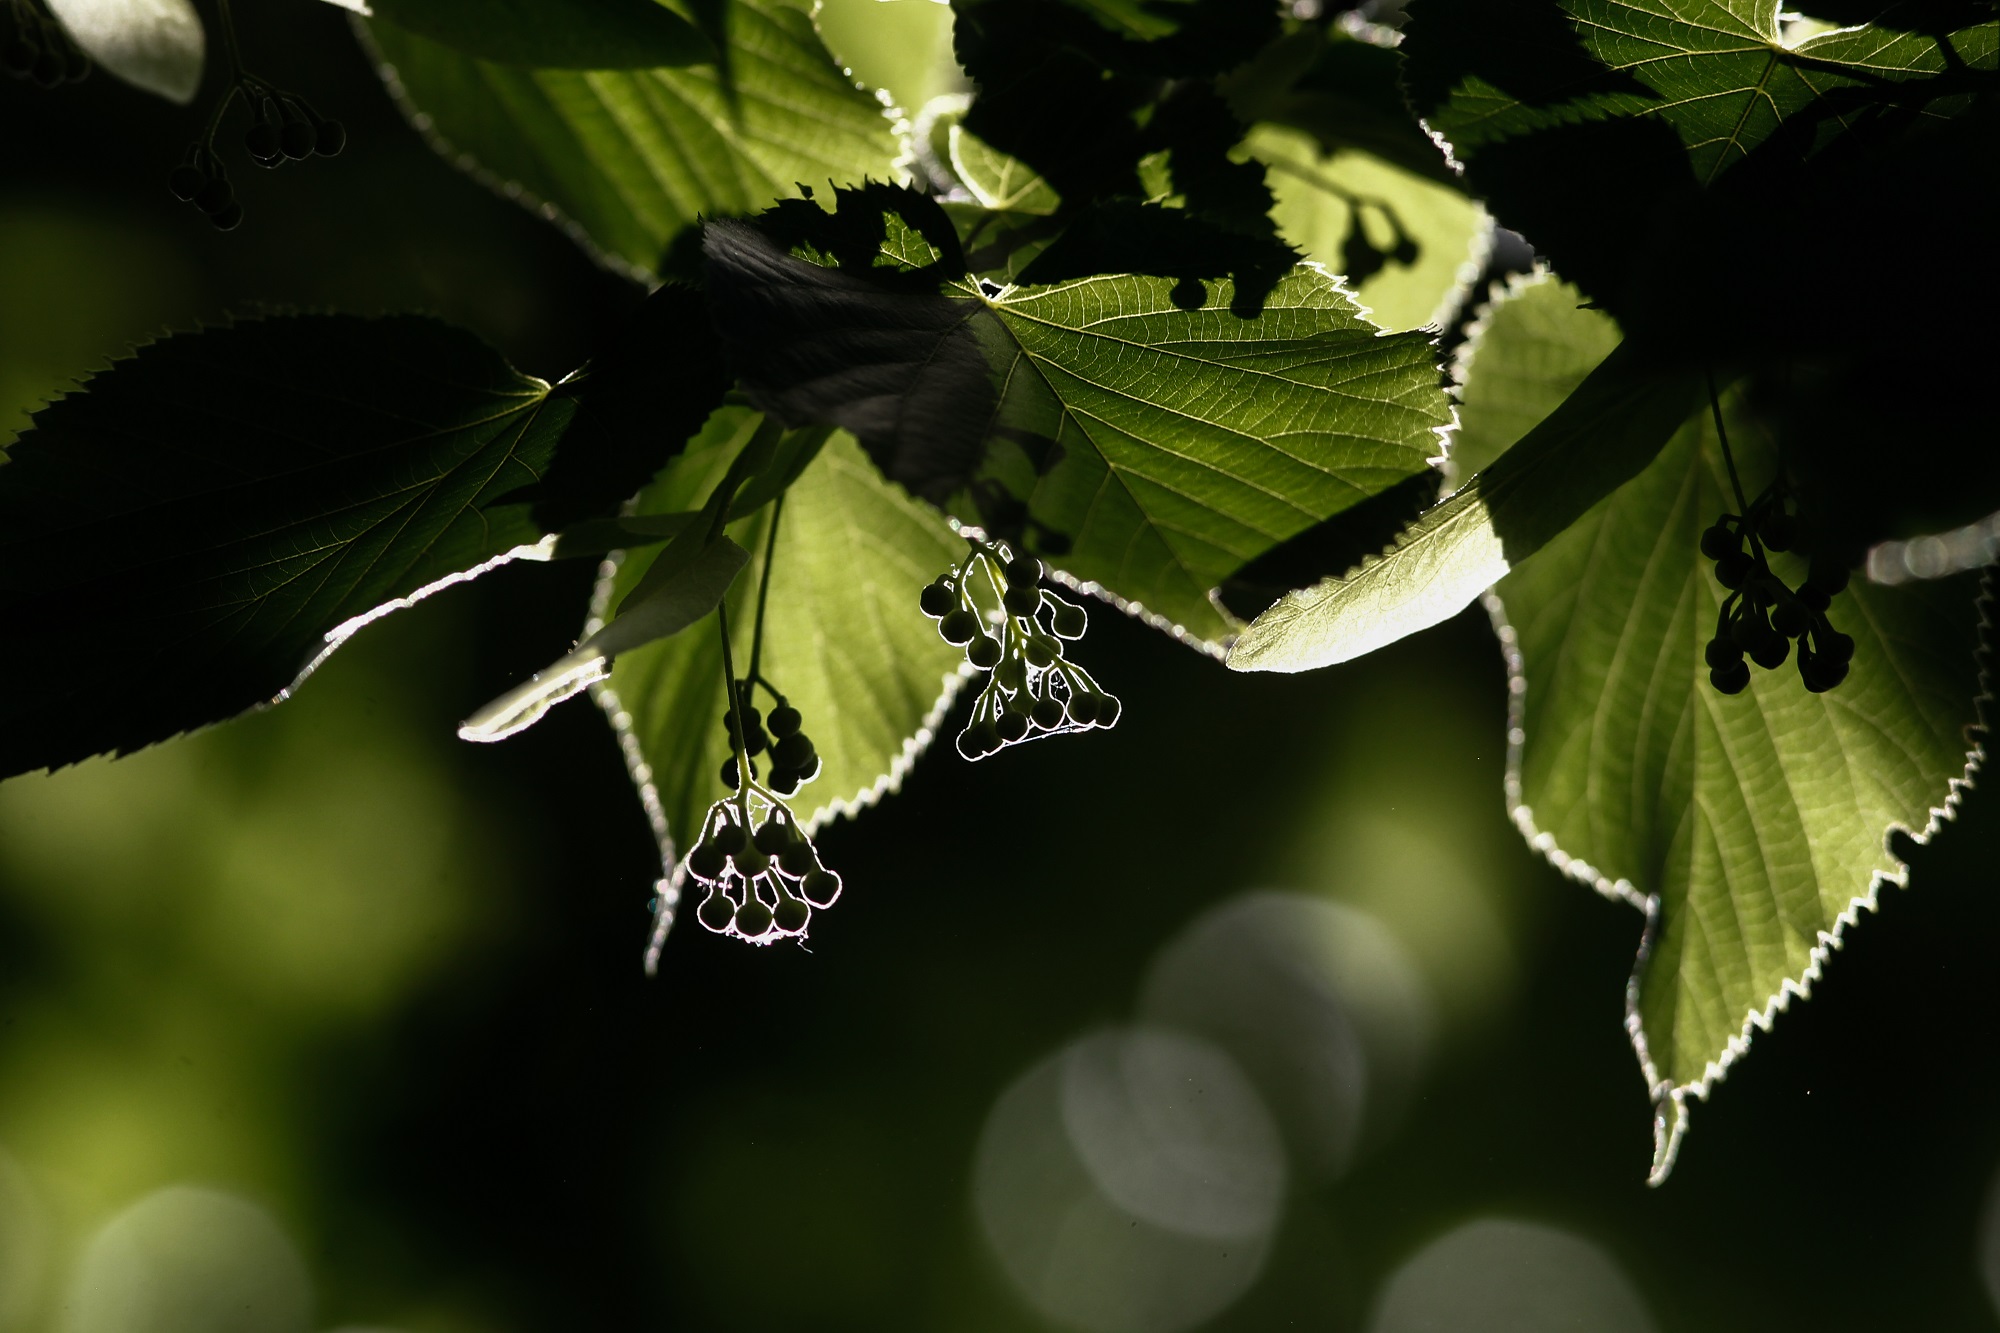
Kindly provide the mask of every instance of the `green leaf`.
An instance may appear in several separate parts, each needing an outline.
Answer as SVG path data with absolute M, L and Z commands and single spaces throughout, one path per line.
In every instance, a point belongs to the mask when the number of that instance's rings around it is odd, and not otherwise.
M 385 24 L 369 28 L 400 101 L 445 156 L 469 165 L 528 204 L 564 221 L 607 262 L 643 277 L 659 272 L 667 247 L 696 218 L 750 213 L 806 187 L 893 177 L 900 143 L 880 104 L 854 86 L 829 57 L 805 12 L 774 0 L 736 0 L 730 7 L 728 82 L 712 67 L 598 71 L 525 69 L 487 62 Z
M 1473 321 L 1455 359 L 1452 376 L 1459 387 L 1458 425 L 1450 441 L 1449 470 L 1460 481 L 1484 470 L 1543 421 L 1553 405 L 1567 398 L 1620 343 L 1619 327 L 1607 314 L 1584 307 L 1583 296 L 1570 284 L 1555 279 L 1540 266 L 1531 273 L 1512 276 Z M 1477 393 L 1466 392 L 1473 356 L 1482 357 Z
M 1231 669 L 1296 672 L 1349 661 L 1449 618 L 1651 461 L 1697 400 L 1702 378 L 1682 367 L 1661 367 L 1624 343 L 1503 455 L 1411 525 L 1389 551 L 1351 571 L 1282 597 L 1253 621 L 1231 646 Z
M 710 226 L 706 245 L 720 328 L 753 398 L 784 421 L 825 421 L 855 432 L 889 476 L 999 532 L 1025 530 L 1029 541 L 1074 578 L 1149 613 L 1196 641 L 1220 642 L 1236 625 L 1209 595 L 1234 570 L 1329 517 L 1424 471 L 1449 418 L 1427 334 L 1384 335 L 1362 317 L 1338 280 L 1304 265 L 1282 275 L 1254 315 L 1245 316 L 1232 283 L 1111 275 L 1039 287 L 988 289 L 964 273 L 948 223 L 925 200 L 846 194 L 826 245 L 847 267 L 833 268 L 785 252 L 774 237 L 807 216 L 795 208 L 757 228 L 735 223 Z
M 378 19 L 484 60 L 523 67 L 597 70 L 654 68 L 712 62 L 717 55 L 707 39 L 689 22 L 654 0 L 369 0 L 369 8 Z
M 925 745 L 959 685 L 963 653 L 946 645 L 917 605 L 921 588 L 965 553 L 964 543 L 936 513 L 884 480 L 848 435 L 836 433 L 783 498 L 759 670 L 800 710 L 823 763 L 820 775 L 791 800 L 794 811 L 814 827 L 868 804 L 893 788 Z M 676 838 L 698 828 L 708 805 L 727 794 L 718 775 L 729 749 L 721 719 L 726 706 L 719 634 L 706 624 L 618 656 L 599 699 L 614 722 L 660 841 L 668 880 L 675 876 Z M 640 514 L 683 510 L 708 496 L 754 424 L 756 414 L 730 407 L 640 499 Z M 754 557 L 727 597 L 737 670 L 748 672 L 758 586 L 774 508 L 766 507 L 728 530 Z M 611 606 L 644 576 L 652 554 L 634 552 L 599 590 L 598 606 Z
M 174 336 L 144 347 L 40 412 L 0 468 L 0 615 L 9 626 L 11 650 L 0 664 L 0 775 L 65 764 L 108 750 L 129 751 L 282 696 L 314 664 L 368 620 L 509 559 L 544 555 L 526 505 L 499 502 L 545 467 L 570 409 L 471 335 L 419 317 L 292 316 Z
M 1887 846 L 1891 829 L 1926 837 L 1950 809 L 1976 755 L 1966 730 L 1979 721 L 1981 615 L 1974 578 L 1897 588 L 1856 583 L 1832 601 L 1830 621 L 1857 641 L 1851 676 L 1826 694 L 1808 694 L 1792 666 L 1754 671 L 1750 689 L 1732 698 L 1712 689 L 1703 655 L 1725 594 L 1698 548 L 1699 532 L 1736 504 L 1705 404 L 1650 465 L 1499 583 L 1496 611 L 1513 672 L 1509 802 L 1529 840 L 1575 877 L 1644 908 L 1651 923 L 1629 992 L 1629 1028 L 1661 1110 L 1654 1179 L 1670 1169 L 1691 1096 L 1704 1097 L 1761 1027 L 1817 978 L 1831 951 L 1885 882 L 1902 884 L 1905 868 Z M 1465 378 L 1464 434 L 1468 449 L 1493 451 L 1539 393 L 1546 408 L 1589 368 L 1609 337 L 1602 315 L 1574 310 L 1575 291 L 1550 282 L 1493 311 Z M 1727 399 L 1730 440 L 1747 489 L 1762 488 L 1775 461 L 1760 421 L 1734 395 Z
M 1345 276 L 1378 324 L 1393 329 L 1448 325 L 1484 259 L 1489 225 L 1480 207 L 1457 190 L 1364 153 L 1348 151 L 1324 157 L 1307 133 L 1268 125 L 1254 129 L 1243 150 L 1263 163 L 1276 201 L 1272 214 L 1282 237 L 1314 261 Z
M 206 40 L 200 17 L 190 0 L 48 0 L 49 8 L 81 50 L 118 79 L 182 106 L 191 102 L 199 88 L 205 60 Z
M 1051 186 L 1023 163 L 994 149 L 958 125 L 952 125 L 948 137 L 951 166 L 961 182 L 983 208 L 993 211 L 1045 215 L 1055 212 L 1061 201 Z
M 821 0 L 812 11 L 815 25 L 833 57 L 864 87 L 879 90 L 911 116 L 922 111 L 933 98 L 955 92 L 963 83 L 951 51 L 952 10 L 934 0 Z
M 1219 80 L 1219 87 L 1239 121 L 1252 125 L 1262 122 L 1307 133 L 1325 156 L 1348 151 L 1360 151 L 1409 173 L 1458 190 L 1463 186 L 1440 149 L 1410 112 L 1401 85 L 1402 59 L 1396 50 L 1349 35 L 1337 26 L 1301 25 Z
M 1972 253 L 1927 244 L 1910 234 L 1915 220 L 1934 233 L 1987 189 L 1961 164 L 1992 156 L 1992 130 L 1965 117 L 2000 67 L 2000 23 L 1989 21 L 1935 33 L 1870 26 L 1831 32 L 1791 45 L 1778 0 L 1533 0 L 1500 6 L 1486 0 L 1426 0 L 1403 45 L 1411 104 L 1452 150 L 1502 223 L 1521 232 L 1569 278 L 1636 332 L 1657 322 L 1713 339 L 1815 339 L 1829 319 L 1846 319 L 1845 295 L 1819 293 L 1795 275 L 1845 263 L 1864 248 L 1908 244 L 1926 265 Z M 1895 161 L 1910 145 L 1938 144 L 1922 171 L 1898 172 Z M 1782 236 L 1787 262 L 1772 263 L 1770 247 Z M 1964 242 L 1985 248 L 1973 228 L 1963 228 Z

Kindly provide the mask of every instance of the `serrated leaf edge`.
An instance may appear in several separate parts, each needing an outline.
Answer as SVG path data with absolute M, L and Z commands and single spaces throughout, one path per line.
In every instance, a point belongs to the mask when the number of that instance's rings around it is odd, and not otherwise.
M 548 534 L 538 542 L 519 545 L 464 570 L 453 572 L 344 621 L 323 634 L 320 647 L 283 689 L 246 711 L 261 712 L 287 702 L 315 671 L 362 629 L 394 612 L 405 610 L 450 587 L 470 582 L 493 570 L 518 561 L 545 562 L 555 558 L 557 534 Z M 136 358 L 146 350 L 177 338 L 235 329 L 283 319 L 326 317 L 360 320 L 419 318 L 442 324 L 432 316 L 403 311 L 373 317 L 328 310 L 296 310 L 274 307 L 226 313 L 217 321 L 196 320 L 188 330 L 169 328 L 126 345 L 125 353 L 113 355 L 55 393 L 29 414 L 29 426 L 0 448 L 0 467 L 6 464 L 8 452 L 37 427 L 40 415 L 69 398 L 90 393 L 90 381 Z M 546 403 L 553 386 L 546 381 L 507 365 L 513 373 L 541 387 L 541 402 Z
M 1560 279 L 1546 263 L 1538 258 L 1528 270 L 1511 273 L 1490 283 L 1484 296 L 1474 308 L 1466 323 L 1461 339 L 1446 367 L 1447 390 L 1455 409 L 1461 404 L 1474 361 L 1499 309 L 1532 288 Z M 1446 440 L 1446 453 L 1440 464 L 1447 485 L 1455 492 L 1468 479 L 1458 476 L 1457 460 L 1449 447 L 1454 441 Z
M 599 247 L 585 228 L 556 205 L 509 178 L 484 166 L 470 152 L 463 152 L 437 130 L 431 116 L 416 105 L 403 84 L 395 64 L 386 57 L 361 13 L 350 16 L 350 25 L 388 95 L 414 131 L 434 153 L 494 193 L 516 203 L 558 228 L 603 269 L 651 289 L 659 284 L 658 274 Z M 857 82 L 848 66 L 835 66 L 857 90 L 874 97 L 901 149 L 890 164 L 891 170 L 907 173 L 915 159 L 909 114 L 894 104 L 885 90 L 869 89 Z M 816 36 L 819 31 L 816 18 L 808 12 Z M 689 226 L 702 225 L 699 216 Z
M 1786 1010 L 1794 997 L 1807 1000 L 1826 963 L 1842 943 L 1846 930 L 1879 905 L 1879 893 L 1884 884 L 1908 888 L 1908 865 L 1891 851 L 1891 836 L 1899 832 L 1924 846 L 1958 810 L 1964 788 L 1970 787 L 1984 760 L 1988 705 L 1993 702 L 1990 676 L 1996 567 L 1989 566 L 1974 601 L 1979 618 L 1974 656 L 1979 672 L 1973 698 L 1974 718 L 1962 731 L 1968 744 L 1964 772 L 1948 779 L 1943 803 L 1931 807 L 1921 832 L 1895 820 L 1882 829 L 1882 848 L 1896 869 L 1872 871 L 1865 891 L 1851 898 L 1829 930 L 1822 930 L 1798 978 L 1787 977 L 1762 1008 L 1749 1010 L 1739 1031 L 1694 1082 L 1678 1086 L 1661 1077 L 1646 1040 L 1639 1009 L 1643 975 L 1658 936 L 1661 914 L 1661 896 L 1640 893 L 1628 880 L 1612 878 L 1560 848 L 1553 836 L 1540 830 L 1523 796 L 1522 763 L 1527 682 L 1517 637 L 1497 590 L 1489 589 L 1482 600 L 1496 632 L 1508 674 L 1508 723 L 1504 791 L 1510 817 L 1529 845 L 1563 875 L 1642 912 L 1646 922 L 1625 993 L 1625 1025 L 1654 1106 L 1654 1152 L 1646 1183 L 1657 1188 L 1669 1177 L 1689 1125 L 1689 1097 L 1704 1101 L 1736 1061 L 1748 1053 L 1755 1030 L 1769 1031 L 1777 1014 Z
M 436 129 L 434 119 L 417 105 L 401 81 L 399 71 L 377 43 L 366 19 L 356 13 L 348 21 L 363 51 L 393 103 L 427 147 L 452 166 L 496 194 L 518 204 L 560 229 L 595 263 L 618 276 L 651 287 L 656 279 L 653 273 L 599 247 L 584 228 L 558 206 L 479 162 L 472 154 L 460 150 Z
M 1138 600 L 1122 597 L 1094 580 L 1082 580 L 1057 567 L 1058 556 L 1045 557 L 1047 578 L 1074 592 L 1094 598 L 1212 658 L 1225 663 L 1244 623 L 1220 604 L 1217 586 L 1205 591 L 1210 604 L 1234 630 L 1216 641 L 1197 635 L 1178 622 L 1151 609 Z M 1344 274 L 1334 272 L 1318 261 L 1302 258 L 1295 267 L 1307 269 L 1329 282 L 1335 295 L 1345 300 L 1354 314 L 1373 329 L 1376 339 L 1401 337 L 1428 332 L 1434 369 L 1444 372 L 1436 357 L 1442 338 L 1442 324 L 1427 324 L 1414 329 L 1388 329 L 1377 322 L 1372 308 L 1366 304 Z M 1448 421 L 1428 428 L 1437 439 L 1437 452 L 1424 460 L 1428 467 L 1441 470 L 1448 460 L 1450 437 L 1458 428 L 1457 406 L 1446 384 Z M 1446 300 L 1455 310 L 1484 266 L 1493 233 L 1489 225 L 1482 234 L 1485 242 L 1474 244 L 1479 263 L 1469 277 L 1461 266 L 1461 283 Z M 1016 290 L 1030 290 L 1008 282 L 996 296 L 974 290 L 971 296 L 991 308 L 999 309 Z M 1031 289 L 1040 293 L 1096 278 L 1084 278 Z M 954 528 L 983 536 L 979 527 L 948 518 Z M 1363 565 L 1383 558 L 1380 553 Z

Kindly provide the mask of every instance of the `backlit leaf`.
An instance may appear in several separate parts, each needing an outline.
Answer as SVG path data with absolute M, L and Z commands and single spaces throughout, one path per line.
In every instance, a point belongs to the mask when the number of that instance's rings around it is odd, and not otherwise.
M 667 247 L 696 217 L 748 214 L 806 187 L 892 178 L 900 146 L 881 105 L 853 85 L 826 53 L 806 12 L 776 0 L 737 0 L 729 8 L 728 81 L 712 66 L 626 70 L 531 69 L 484 61 L 383 23 L 368 29 L 406 109 L 443 152 L 571 227 L 607 261 L 643 276 L 658 272 Z
M 935 512 L 884 480 L 849 436 L 835 434 L 783 498 L 758 670 L 799 710 L 822 761 L 821 773 L 790 801 L 797 816 L 816 825 L 870 803 L 898 784 L 957 689 L 963 653 L 945 644 L 917 605 L 921 588 L 965 554 L 965 544 Z M 721 721 L 726 705 L 720 637 L 712 620 L 617 657 L 600 699 L 618 730 L 662 847 L 668 877 L 709 805 L 726 794 L 718 774 L 730 751 Z M 639 513 L 673 512 L 698 505 L 709 495 L 750 433 L 727 424 L 756 417 L 745 409 L 727 408 L 641 498 Z M 729 534 L 753 555 L 726 598 L 738 674 L 749 672 L 756 604 L 774 506 L 731 524 Z M 599 606 L 612 607 L 644 576 L 654 551 L 630 553 L 599 593 Z
M 1243 292 L 1229 281 L 1110 275 L 1040 286 L 994 288 L 966 275 L 948 222 L 905 196 L 846 194 L 839 220 L 822 224 L 798 210 L 755 226 L 719 223 L 708 231 L 709 278 L 721 328 L 746 386 L 761 404 L 789 422 L 829 421 L 855 433 L 889 476 L 1001 533 L 1017 530 L 1068 574 L 1156 615 L 1191 638 L 1216 644 L 1236 628 L 1209 593 L 1238 568 L 1329 517 L 1425 471 L 1448 418 L 1427 334 L 1384 335 L 1362 317 L 1338 280 L 1311 266 L 1295 266 L 1246 311 Z M 843 268 L 789 254 L 774 237 L 801 220 L 828 233 L 814 254 Z M 921 233 L 895 212 L 900 207 L 923 220 Z
M 1816 979 L 1844 932 L 1904 870 L 1886 841 L 1892 829 L 1925 837 L 1951 807 L 1978 751 L 1967 730 L 1979 721 L 1981 616 L 1976 575 L 1889 589 L 1857 581 L 1834 599 L 1829 619 L 1857 642 L 1850 677 L 1826 694 L 1807 693 L 1793 664 L 1754 673 L 1746 692 L 1727 697 L 1710 686 L 1703 654 L 1725 595 L 1697 546 L 1702 529 L 1737 506 L 1705 404 L 1647 467 L 1499 583 L 1503 639 L 1515 677 L 1508 799 L 1528 839 L 1575 877 L 1644 908 L 1652 921 L 1629 996 L 1634 1041 L 1661 1110 L 1654 1179 L 1670 1170 L 1691 1097 L 1704 1097 L 1761 1027 Z M 1466 374 L 1462 437 L 1471 453 L 1499 450 L 1537 391 L 1551 407 L 1615 338 L 1602 315 L 1575 309 L 1576 292 L 1553 282 L 1529 289 L 1491 314 Z M 1730 395 L 1729 437 L 1747 489 L 1762 488 L 1775 461 L 1757 417 Z

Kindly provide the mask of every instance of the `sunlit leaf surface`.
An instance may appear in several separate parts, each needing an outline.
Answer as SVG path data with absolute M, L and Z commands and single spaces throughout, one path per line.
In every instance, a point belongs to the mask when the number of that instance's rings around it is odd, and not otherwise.
M 1427 333 L 1380 334 L 1337 280 L 1312 266 L 1294 266 L 1246 312 L 1231 281 L 1117 275 L 1003 289 L 965 275 L 948 222 L 936 215 L 937 236 L 921 235 L 893 213 L 869 214 L 867 196 L 846 196 L 860 231 L 804 248 L 845 268 L 798 257 L 752 226 L 711 227 L 706 248 L 723 331 L 752 393 L 787 420 L 832 420 L 857 434 L 888 473 L 941 503 L 985 493 L 967 516 L 988 518 L 993 487 L 1024 501 L 1028 539 L 1063 569 L 1209 643 L 1226 639 L 1236 625 L 1208 596 L 1234 570 L 1334 514 L 1425 471 L 1449 417 Z
M 383 23 L 369 29 L 407 110 L 445 152 L 570 225 L 602 256 L 641 275 L 655 272 L 669 243 L 696 218 L 746 214 L 807 188 L 892 178 L 900 147 L 882 107 L 847 78 L 828 55 L 805 12 L 776 0 L 738 0 L 730 6 L 728 81 L 711 65 L 643 70 L 536 69 L 486 62 Z
M 1700 410 L 1647 468 L 1498 584 L 1517 679 L 1510 792 L 1516 820 L 1534 843 L 1579 878 L 1658 911 L 1658 925 L 1635 975 L 1634 1036 L 1649 1081 L 1666 1106 L 1654 1172 L 1669 1169 L 1690 1094 L 1703 1095 L 1774 1013 L 1815 979 L 1842 931 L 1904 867 L 1886 845 L 1892 828 L 1925 835 L 1952 804 L 1970 761 L 1967 729 L 1978 721 L 1980 613 L 1971 577 L 1889 589 L 1858 582 L 1835 598 L 1828 617 L 1857 643 L 1851 676 L 1824 695 L 1806 692 L 1793 665 L 1753 672 L 1751 688 L 1732 698 L 1711 688 L 1703 652 L 1726 594 L 1697 546 L 1702 529 L 1736 506 L 1708 411 Z M 1491 314 L 1466 376 L 1462 437 L 1468 455 L 1491 456 L 1523 418 L 1552 406 L 1616 338 L 1603 315 L 1578 310 L 1575 289 L 1551 282 L 1529 288 Z M 1762 487 L 1774 463 L 1752 414 L 1732 407 L 1729 436 L 1747 487 Z

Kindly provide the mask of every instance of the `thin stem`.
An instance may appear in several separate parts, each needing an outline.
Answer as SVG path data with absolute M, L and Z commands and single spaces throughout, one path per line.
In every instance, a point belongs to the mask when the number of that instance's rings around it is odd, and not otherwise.
M 721 640 L 726 689 L 730 708 L 736 719 L 732 739 L 738 770 L 738 801 L 745 833 L 749 833 L 751 823 L 748 798 L 751 783 L 749 757 L 746 746 L 745 714 L 733 665 L 733 654 L 725 601 L 717 605 L 717 617 Z
M 785 496 L 782 491 L 774 501 L 760 578 L 751 652 L 747 679 L 756 682 L 762 680 L 759 669 L 764 638 L 765 612 L 768 601 L 768 593 L 774 562 L 775 547 Z M 765 682 L 766 690 L 770 689 L 769 683 Z
M 1704 371 L 1716 430 L 1740 514 L 1748 515 L 1748 506 L 1729 443 L 1717 393 L 1711 372 Z
M 243 76 L 244 69 L 231 9 L 231 0 L 216 0 L 220 18 L 219 26 L 222 32 L 225 52 L 230 68 L 230 81 L 232 85 Z

